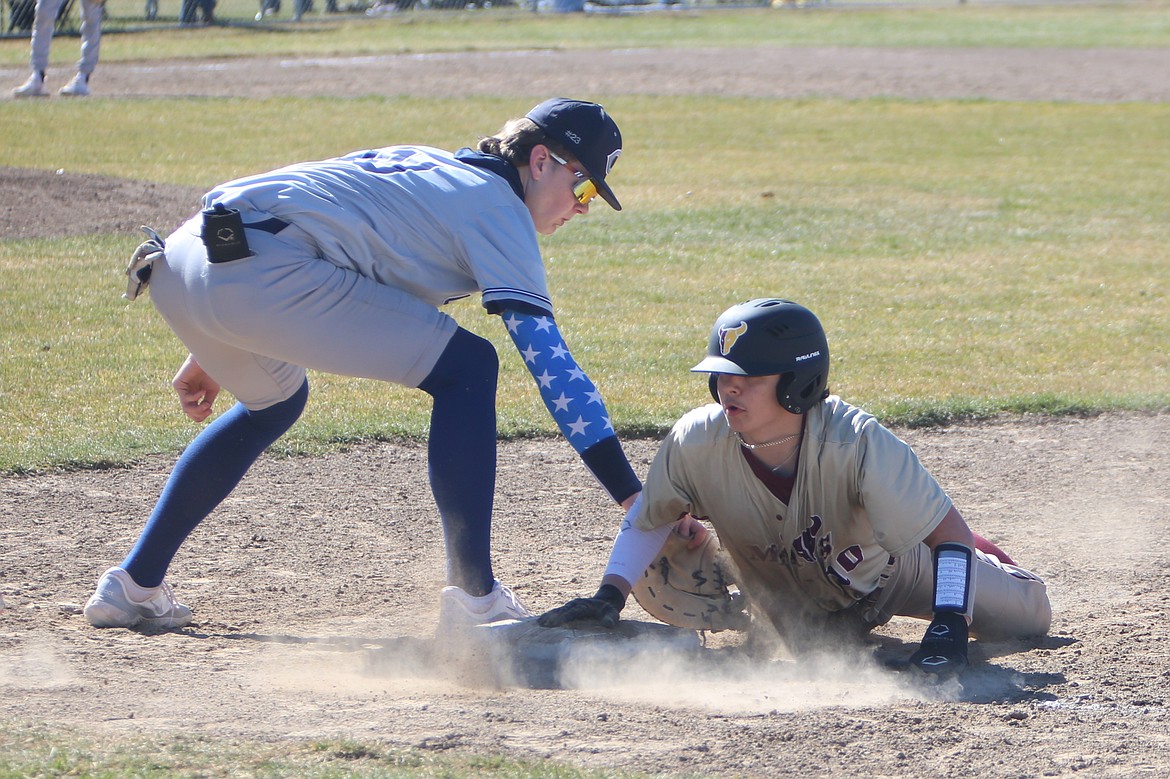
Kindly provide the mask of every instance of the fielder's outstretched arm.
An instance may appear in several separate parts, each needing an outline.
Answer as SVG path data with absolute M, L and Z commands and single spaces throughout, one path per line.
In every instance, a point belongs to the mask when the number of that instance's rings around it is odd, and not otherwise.
M 514 309 L 505 309 L 500 315 L 526 366 L 538 384 L 543 401 L 565 437 L 580 455 L 585 464 L 616 502 L 623 503 L 641 491 L 641 483 L 629 463 L 613 429 L 606 407 L 594 384 L 577 364 L 565 344 L 551 315 L 520 312 Z

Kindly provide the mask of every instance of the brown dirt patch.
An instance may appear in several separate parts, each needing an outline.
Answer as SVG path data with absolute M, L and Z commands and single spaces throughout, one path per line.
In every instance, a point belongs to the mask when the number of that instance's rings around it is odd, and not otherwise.
M 1170 525 L 1170 415 L 1118 414 L 1086 419 L 1010 419 L 945 429 L 900 431 L 952 494 L 972 525 L 1047 579 L 1056 609 L 1052 635 L 1036 642 L 973 643 L 977 667 L 958 685 L 936 688 L 884 668 L 876 660 L 908 655 L 923 626 L 896 619 L 871 644 L 808 663 L 734 661 L 736 640 L 714 635 L 702 661 L 655 657 L 652 671 L 632 660 L 618 668 L 589 667 L 575 690 L 534 690 L 472 680 L 435 661 L 429 642 L 443 573 L 439 524 L 425 481 L 425 452 L 416 446 L 381 444 L 310 459 L 262 460 L 224 506 L 195 532 L 172 568 L 171 580 L 198 620 L 189 630 L 155 636 L 91 629 L 76 612 L 104 568 L 120 559 L 140 530 L 172 462 L 160 457 L 130 469 L 0 478 L 3 541 L 0 545 L 0 719 L 73 724 L 105 734 L 175 731 L 262 741 L 346 737 L 400 746 L 553 758 L 575 766 L 717 776 L 829 775 L 1130 776 L 1163 774 L 1167 738 L 1166 658 L 1170 650 L 1164 595 Z M 564 441 L 507 442 L 501 446 L 495 545 L 496 570 L 535 609 L 545 609 L 591 589 L 603 565 L 618 517 Z M 45 225 L 73 225 L 79 187 L 99 198 L 86 217 L 84 232 L 133 231 L 140 222 L 176 224 L 196 207 L 198 193 L 138 183 L 11 170 L 0 172 L 4 203 L 0 235 L 45 235 Z M 169 75 L 171 92 L 200 94 L 201 71 L 190 71 L 191 83 Z M 628 449 L 643 472 L 656 444 L 633 440 Z M 115 94 L 116 68 L 103 66 L 99 94 Z M 593 91 L 612 87 L 599 71 L 577 74 Z M 254 63 L 247 71 L 250 83 L 280 80 Z M 127 92 L 150 94 L 146 78 L 136 73 Z M 721 83 L 736 84 L 744 68 L 731 66 Z M 857 79 L 844 72 L 842 94 Z M 525 84 L 530 93 L 561 90 Z
M 935 98 L 1101 102 L 1170 100 L 1170 49 L 986 49 L 834 47 L 746 47 L 733 49 L 543 50 L 372 55 L 355 57 L 296 57 L 101 64 L 91 81 L 95 98 L 157 97 L 382 96 L 433 96 L 654 95 L 703 94 L 737 96 L 862 98 L 880 96 L 914 99 Z M 18 85 L 27 74 L 23 69 L 0 69 L 0 76 Z
M 166 235 L 198 210 L 203 189 L 60 171 L 0 167 L 0 236 L 16 239 L 39 238 L 137 232 L 140 225 L 151 225 Z
M 101 570 L 122 556 L 140 529 L 172 461 L 163 457 L 130 469 L 0 479 L 0 509 L 6 517 L 0 554 L 0 592 L 9 609 L 0 615 L 0 716 L 74 725 L 112 734 L 179 730 L 217 737 L 261 740 L 343 737 L 392 745 L 554 758 L 578 766 L 717 776 L 860 775 L 1020 777 L 1046 775 L 1132 776 L 1161 774 L 1167 739 L 1165 571 L 1170 532 L 1165 485 L 1170 474 L 1170 415 L 1114 415 L 1090 419 L 1024 419 L 938 430 L 902 431 L 979 530 L 1048 579 L 1056 613 L 1051 637 L 1034 642 L 972 643 L 977 666 L 958 686 L 934 688 L 880 666 L 876 659 L 908 656 L 922 624 L 896 619 L 870 645 L 801 664 L 784 661 L 730 664 L 735 643 L 727 634 L 715 635 L 704 663 L 673 656 L 586 667 L 578 690 L 531 690 L 477 682 L 434 660 L 430 639 L 443 572 L 439 523 L 425 483 L 424 451 L 390 444 L 353 449 L 322 458 L 261 462 L 223 507 L 197 530 L 172 567 L 171 579 L 198 619 L 189 630 L 157 636 L 91 629 L 76 612 Z M 502 446 L 495 542 L 496 569 L 534 609 L 547 609 L 594 587 L 619 514 L 602 497 L 566 442 L 515 441 Z M 654 451 L 653 441 L 628 444 L 640 471 Z

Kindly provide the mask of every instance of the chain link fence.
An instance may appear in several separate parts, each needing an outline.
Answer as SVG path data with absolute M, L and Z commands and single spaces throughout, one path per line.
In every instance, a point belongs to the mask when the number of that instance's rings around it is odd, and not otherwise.
M 646 9 L 661 7 L 698 5 L 727 7 L 769 5 L 772 0 L 722 2 L 718 0 L 588 0 L 531 0 L 104 0 L 103 32 L 131 31 L 179 26 L 222 25 L 275 25 L 332 18 L 377 18 L 404 12 L 421 13 L 460 10 L 490 11 L 493 7 L 536 12 L 576 12 L 593 8 L 597 10 Z M 0 38 L 29 37 L 32 26 L 36 0 L 0 0 Z M 82 0 L 63 0 L 56 24 L 57 33 L 76 34 L 80 23 L 78 6 Z
M 341 15 L 362 16 L 389 12 L 395 4 L 374 0 L 104 0 L 103 32 L 146 29 L 171 26 L 226 25 L 303 21 Z M 0 0 L 0 33 L 5 37 L 26 37 L 31 33 L 36 0 Z M 59 33 L 76 32 L 80 23 L 78 6 L 82 0 L 63 0 L 55 27 Z M 396 11 L 419 9 L 461 9 L 469 5 L 463 0 L 399 0 Z M 489 8 L 495 5 L 517 6 L 515 0 L 473 0 L 472 7 Z

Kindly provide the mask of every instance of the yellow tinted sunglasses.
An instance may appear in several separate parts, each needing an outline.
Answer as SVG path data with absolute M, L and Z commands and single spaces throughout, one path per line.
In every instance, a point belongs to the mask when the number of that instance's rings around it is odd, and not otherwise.
M 596 186 L 592 179 L 583 172 L 569 168 L 568 162 L 556 154 L 549 150 L 549 155 L 555 161 L 570 170 L 577 180 L 573 187 L 573 193 L 578 202 L 584 205 L 588 205 L 599 194 Z

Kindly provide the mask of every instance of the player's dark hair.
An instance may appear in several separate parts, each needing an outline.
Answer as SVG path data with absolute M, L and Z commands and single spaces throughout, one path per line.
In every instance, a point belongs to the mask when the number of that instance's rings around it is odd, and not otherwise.
M 532 149 L 539 144 L 545 145 L 562 158 L 573 159 L 573 155 L 569 153 L 560 145 L 550 140 L 544 131 L 529 119 L 522 117 L 508 121 L 495 135 L 481 138 L 476 146 L 478 151 L 503 158 L 517 168 L 528 165 Z

